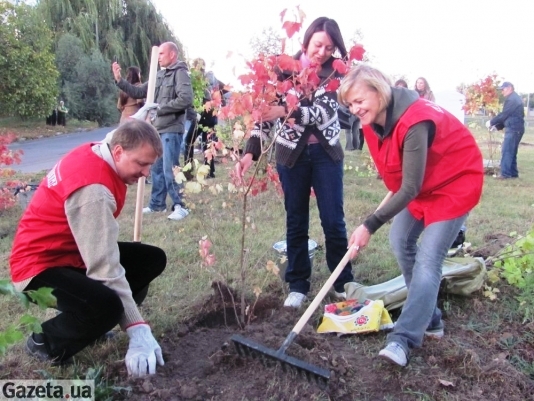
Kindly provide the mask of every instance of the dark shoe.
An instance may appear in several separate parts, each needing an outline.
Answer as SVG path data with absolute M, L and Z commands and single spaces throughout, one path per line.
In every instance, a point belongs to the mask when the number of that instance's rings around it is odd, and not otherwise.
M 99 344 L 107 342 L 109 340 L 110 340 L 114 339 L 115 335 L 116 334 L 112 331 L 108 331 L 108 332 L 97 338 L 94 342 L 94 344 Z
M 65 360 L 59 360 L 59 358 L 54 358 L 50 356 L 47 350 L 45 344 L 43 339 L 42 341 L 42 335 L 37 334 L 33 333 L 28 339 L 26 343 L 26 350 L 29 355 L 33 357 L 38 359 L 43 362 L 49 362 L 53 365 L 67 365 L 72 363 L 72 357 Z
M 215 178 L 215 174 L 213 173 L 211 173 L 206 176 L 207 179 L 211 178 Z

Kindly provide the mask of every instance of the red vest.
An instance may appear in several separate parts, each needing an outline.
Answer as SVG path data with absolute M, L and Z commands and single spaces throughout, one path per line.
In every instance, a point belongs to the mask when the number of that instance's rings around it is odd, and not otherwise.
M 436 127 L 434 139 L 429 149 L 422 187 L 416 198 L 409 203 L 408 208 L 411 214 L 417 219 L 424 219 L 425 226 L 435 222 L 457 218 L 470 211 L 480 200 L 483 184 L 483 161 L 481 153 L 471 132 L 455 117 L 435 104 L 421 98 L 410 106 L 401 117 L 390 135 L 381 142 L 370 126 L 364 126 L 364 135 L 374 162 L 388 189 L 396 193 L 401 187 L 402 180 L 403 142 L 408 131 L 414 125 L 423 121 L 433 121 Z
M 106 186 L 114 196 L 117 206 L 114 217 L 118 217 L 125 201 L 127 187 L 110 165 L 91 150 L 92 144 L 85 144 L 75 149 L 58 162 L 42 181 L 20 222 L 15 237 L 10 258 L 11 277 L 13 282 L 19 282 L 34 276 L 50 267 L 70 266 L 80 268 L 85 268 L 85 264 L 81 257 L 68 223 L 64 208 L 65 202 L 70 195 L 81 187 L 93 184 L 101 184 Z

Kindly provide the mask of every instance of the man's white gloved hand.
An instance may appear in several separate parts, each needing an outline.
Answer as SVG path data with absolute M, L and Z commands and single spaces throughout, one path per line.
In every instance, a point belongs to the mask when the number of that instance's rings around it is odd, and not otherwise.
M 161 348 L 153 336 L 150 327 L 146 324 L 139 324 L 127 328 L 126 331 L 130 339 L 129 346 L 125 359 L 128 374 L 134 377 L 141 377 L 150 374 L 156 374 L 156 362 L 163 367 L 164 363 Z
M 201 117 L 201 114 L 197 113 L 197 122 L 200 121 Z
M 486 121 L 485 125 L 488 130 L 492 129 L 491 128 L 490 121 L 489 119 L 488 121 Z

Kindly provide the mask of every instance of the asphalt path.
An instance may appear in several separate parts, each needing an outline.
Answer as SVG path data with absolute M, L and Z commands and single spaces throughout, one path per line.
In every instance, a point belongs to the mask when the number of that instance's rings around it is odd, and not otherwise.
M 37 173 L 50 170 L 61 157 L 76 147 L 84 143 L 91 142 L 97 142 L 105 138 L 106 134 L 116 127 L 106 127 L 88 131 L 71 133 L 38 139 L 12 143 L 9 148 L 13 150 L 22 150 L 21 163 L 10 166 L 13 170 L 25 173 Z

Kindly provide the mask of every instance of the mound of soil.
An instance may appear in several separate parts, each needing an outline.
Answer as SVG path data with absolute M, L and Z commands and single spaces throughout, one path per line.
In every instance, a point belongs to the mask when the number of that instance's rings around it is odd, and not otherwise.
M 532 379 L 516 369 L 511 362 L 516 352 L 513 340 L 520 338 L 526 327 L 518 323 L 507 322 L 506 332 L 489 332 L 477 329 L 471 320 L 472 316 L 461 311 L 460 305 L 480 315 L 482 321 L 485 313 L 490 314 L 492 305 L 484 298 L 449 298 L 440 302 L 447 302 L 449 310 L 457 312 L 448 316 L 445 307 L 446 336 L 439 341 L 425 341 L 424 347 L 413 351 L 408 366 L 404 368 L 393 366 L 376 357 L 385 342 L 385 333 L 339 337 L 332 334 L 319 334 L 315 332 L 321 314 L 317 312 L 287 350 L 288 354 L 310 364 L 330 370 L 331 376 L 327 389 L 322 389 L 314 382 L 294 373 L 284 373 L 280 366 L 264 366 L 260 360 L 243 358 L 238 355 L 230 338 L 234 334 L 238 334 L 274 350 L 278 349 L 304 311 L 282 307 L 282 294 L 264 295 L 254 307 L 255 319 L 243 329 L 238 328 L 235 311 L 228 299 L 238 299 L 234 292 L 219 284 L 214 286 L 214 295 L 198 308 L 202 312 L 179 330 L 166 333 L 160 341 L 166 363 L 164 367 L 159 367 L 156 375 L 141 379 L 132 379 L 119 385 L 132 388 L 131 393 L 122 395 L 129 400 L 251 400 L 410 400 L 421 399 L 444 400 L 522 400 L 533 399 L 534 387 Z M 520 348 L 522 360 L 534 364 L 534 343 L 522 342 Z

